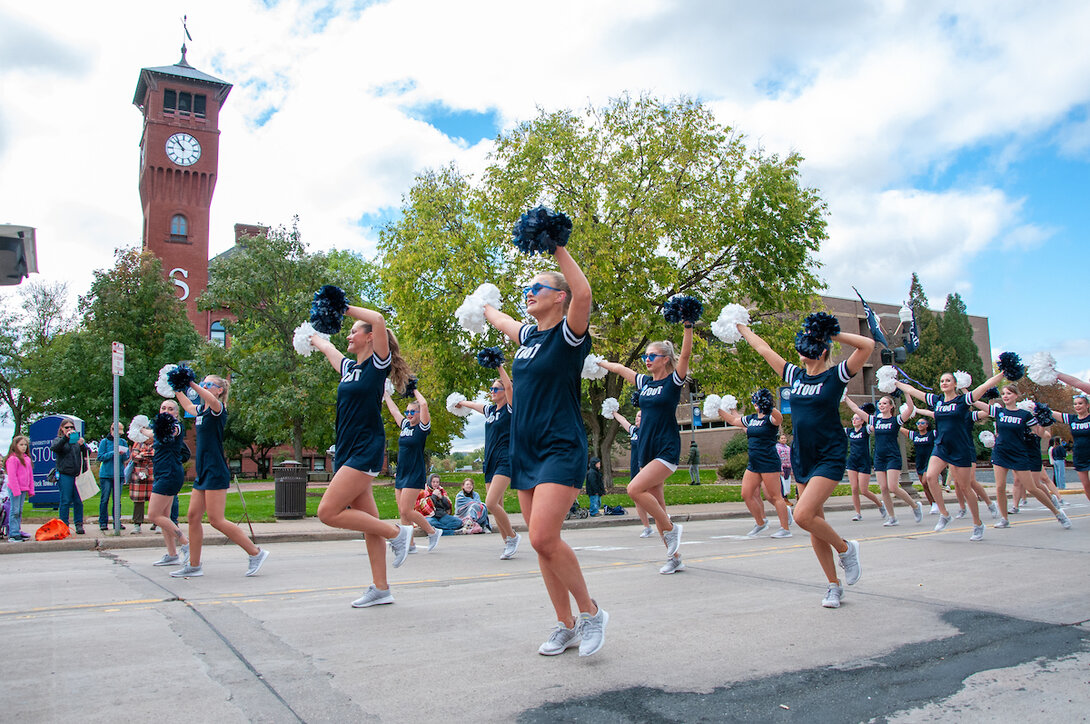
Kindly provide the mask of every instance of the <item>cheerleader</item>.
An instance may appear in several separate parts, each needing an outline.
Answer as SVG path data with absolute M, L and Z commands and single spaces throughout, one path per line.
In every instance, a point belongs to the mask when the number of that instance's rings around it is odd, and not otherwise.
M 425 488 L 427 473 L 425 447 L 430 428 L 430 415 L 426 399 L 415 386 L 415 379 L 409 383 L 414 400 L 408 404 L 403 416 L 387 389 L 383 391 L 383 399 L 391 416 L 400 431 L 398 441 L 398 458 L 395 476 L 395 493 L 402 525 L 417 526 L 427 534 L 428 540 L 427 552 L 434 550 L 442 535 L 442 530 L 433 526 L 423 514 L 416 509 L 416 502 L 420 492 Z M 409 553 L 416 553 L 415 543 L 410 541 Z
M 1081 391 L 1073 397 L 1074 414 L 1053 412 L 1053 419 L 1068 425 L 1071 431 L 1073 443 L 1073 454 L 1072 465 L 1082 484 L 1086 497 L 1090 500 L 1090 385 L 1066 374 L 1060 373 L 1057 378 Z
M 782 465 L 776 450 L 776 441 L 779 435 L 779 427 L 782 422 L 782 415 L 774 406 L 771 391 L 766 388 L 762 388 L 751 397 L 758 414 L 742 416 L 733 411 L 719 409 L 719 416 L 731 426 L 745 430 L 747 437 L 748 463 L 742 479 L 742 498 L 755 521 L 755 527 L 746 535 L 753 538 L 768 528 L 768 523 L 764 515 L 764 506 L 760 497 L 761 489 L 777 511 L 781 529 L 771 534 L 771 538 L 786 538 L 791 537 L 788 507 L 782 495 L 781 478 Z
M 520 345 L 512 365 L 513 386 L 511 429 L 511 485 L 518 493 L 521 509 L 528 528 L 531 545 L 537 553 L 541 573 L 558 622 L 551 636 L 539 649 L 541 655 L 557 655 L 578 644 L 580 656 L 591 656 L 603 646 L 609 614 L 592 599 L 574 550 L 560 537 L 563 523 L 583 484 L 588 457 L 586 436 L 580 404 L 582 366 L 592 344 L 588 329 L 592 292 L 585 275 L 564 246 L 557 246 L 553 252 L 561 272 L 539 272 L 523 290 L 526 310 L 537 324 L 524 324 L 486 303 L 484 309 L 487 322 Z M 580 613 L 576 620 L 570 604 L 573 597 Z
M 504 496 L 511 483 L 510 448 L 510 425 L 512 412 L 511 401 L 512 383 L 502 364 L 498 368 L 498 378 L 492 381 L 489 389 L 491 402 L 487 404 L 463 400 L 454 406 L 475 410 L 485 416 L 485 446 L 484 475 L 486 483 L 486 507 L 493 516 L 505 543 L 500 559 L 508 560 L 514 557 L 522 538 L 514 531 L 504 507 Z
M 394 603 L 386 573 L 386 540 L 390 541 L 393 568 L 401 567 L 407 554 L 413 531 L 412 526 L 381 521 L 371 488 L 384 463 L 385 437 L 380 404 L 388 375 L 396 388 L 404 389 L 409 379 L 408 367 L 400 355 L 396 339 L 386 327 L 384 317 L 377 311 L 348 305 L 346 315 L 356 320 L 348 334 L 347 351 L 356 358 L 345 357 L 331 342 L 316 334 L 310 338 L 311 345 L 323 353 L 341 377 L 337 392 L 335 473 L 320 501 L 317 512 L 319 519 L 328 526 L 357 531 L 364 535 L 373 582 L 363 596 L 351 604 L 358 608 Z
M 971 467 L 975 460 L 975 447 L 971 440 L 972 404 L 981 398 L 984 392 L 1003 378 L 1003 373 L 998 373 L 969 393 L 959 394 L 953 373 L 944 373 L 940 378 L 940 394 L 924 393 L 905 383 L 896 381 L 897 387 L 914 398 L 923 401 L 934 414 L 936 425 L 936 442 L 928 465 L 926 478 L 933 497 L 939 508 L 939 520 L 934 529 L 940 531 L 946 528 L 952 519 L 947 510 L 939 489 L 939 475 L 948 466 L 952 469 L 956 487 L 962 490 L 971 512 L 974 526 L 970 541 L 979 541 L 983 538 L 984 526 L 980 518 L 976 495 L 971 486 Z
M 202 576 L 203 572 L 201 560 L 203 537 L 202 517 L 206 510 L 211 525 L 248 554 L 248 566 L 245 576 L 253 576 L 258 572 L 268 555 L 267 551 L 256 546 L 237 525 L 225 518 L 226 495 L 230 485 L 231 476 L 223 451 L 223 439 L 227 421 L 226 403 L 229 393 L 229 381 L 217 375 L 207 375 L 200 385 L 191 381 L 188 386 L 197 393 L 201 403 L 198 408 L 183 392 L 175 392 L 176 399 L 184 410 L 195 417 L 196 439 L 196 479 L 193 485 L 187 516 L 190 546 L 189 561 L 182 568 L 171 573 L 172 577 L 184 578 Z
M 174 499 L 180 491 L 184 482 L 183 463 L 189 459 L 190 455 L 179 420 L 179 406 L 174 400 L 165 400 L 161 403 L 159 415 L 155 418 L 153 426 L 142 430 L 147 437 L 154 440 L 153 445 L 154 454 L 152 466 L 154 479 L 149 505 L 148 518 L 162 533 L 167 551 L 160 560 L 152 565 L 159 566 L 187 565 L 189 560 L 188 540 L 182 530 L 170 519 L 170 509 Z
M 1053 513 L 1064 528 L 1070 528 L 1070 522 L 1064 512 L 1057 509 L 1031 478 L 1034 456 L 1040 466 L 1040 448 L 1034 454 L 1025 442 L 1027 433 L 1040 431 L 1032 412 L 1017 407 L 1019 392 L 1015 384 L 1007 384 L 1000 392 L 1002 404 L 993 403 L 987 412 L 994 419 L 995 431 L 995 441 L 991 455 L 1001 518 L 993 527 L 1002 529 L 1011 527 L 1007 515 L 1007 499 L 1006 484 L 1009 470 L 1015 481 L 1021 480 L 1023 487 Z
M 931 505 L 930 514 L 937 515 L 939 510 L 936 502 L 925 479 L 927 466 L 933 451 L 935 439 L 935 434 L 931 427 L 930 421 L 924 416 L 916 421 L 915 432 L 902 428 L 902 433 L 908 438 L 914 448 L 915 466 L 918 480 L 928 501 Z M 932 415 L 930 411 L 917 410 L 918 414 Z
M 599 363 L 602 368 L 617 374 L 635 386 L 640 396 L 640 408 L 642 415 L 640 449 L 640 471 L 627 487 L 628 495 L 653 518 L 666 547 L 667 561 L 659 572 L 665 576 L 685 569 L 679 550 L 683 526 L 671 522 L 665 508 L 664 487 L 666 478 L 676 470 L 680 460 L 680 435 L 676 418 L 676 411 L 688 371 L 693 341 L 693 323 L 688 321 L 684 323 L 682 348 L 679 356 L 670 341 L 651 342 L 642 356 L 647 374 L 639 374 L 624 365 L 603 360 Z
M 791 388 L 793 434 L 792 466 L 799 492 L 794 515 L 796 523 L 811 534 L 811 545 L 829 584 L 821 605 L 828 608 L 839 608 L 843 590 L 837 575 L 834 551 L 838 554 L 847 585 L 854 585 L 861 576 L 858 541 L 843 539 L 825 519 L 823 505 L 843 477 L 848 447 L 838 410 L 840 400 L 849 380 L 863 368 L 873 351 L 875 341 L 864 336 L 841 332 L 837 321 L 828 314 L 818 313 L 809 316 L 795 339 L 801 367 L 787 362 L 745 324 L 736 324 L 740 333 Z M 834 366 L 829 365 L 830 342 L 837 342 L 854 348 L 848 359 Z
M 865 420 L 869 416 L 864 409 L 864 415 L 852 414 L 852 427 L 845 429 L 849 444 L 847 470 L 855 513 L 851 521 L 862 521 L 860 496 L 865 497 L 877 506 L 883 519 L 887 519 L 887 510 L 884 504 L 869 488 L 869 482 L 872 469 L 872 460 L 869 441 L 871 435 Z
M 870 415 L 868 422 L 875 438 L 875 446 L 873 460 L 874 473 L 880 488 L 885 510 L 888 514 L 883 524 L 887 527 L 898 526 L 899 522 L 896 517 L 892 498 L 897 497 L 911 507 L 916 522 L 921 523 L 923 515 L 922 505 L 912 499 L 899 483 L 903 463 L 899 445 L 899 434 L 904 424 L 915 414 L 915 408 L 910 398 L 902 411 L 896 414 L 892 397 L 884 396 L 879 399 L 876 412 Z M 868 415 L 849 397 L 845 397 L 846 404 L 858 416 Z
M 629 435 L 630 447 L 630 483 L 638 474 L 640 469 L 639 460 L 639 435 L 641 420 L 641 411 L 637 410 L 633 423 L 631 423 L 617 411 L 613 411 L 613 417 Z M 654 534 L 647 511 L 640 504 L 633 502 L 643 527 L 639 537 L 646 538 Z M 661 504 L 665 507 L 664 497 Z

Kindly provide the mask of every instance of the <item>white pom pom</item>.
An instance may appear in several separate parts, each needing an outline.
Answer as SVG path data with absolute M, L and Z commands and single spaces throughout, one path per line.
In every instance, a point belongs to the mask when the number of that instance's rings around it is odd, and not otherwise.
M 887 365 L 879 368 L 876 372 L 876 380 L 878 389 L 886 394 L 891 393 L 897 388 L 896 383 L 898 375 L 898 371 L 892 366 Z
M 298 354 L 309 357 L 315 349 L 311 342 L 311 336 L 318 336 L 327 341 L 330 339 L 330 335 L 318 332 L 309 321 L 305 321 L 296 328 L 293 335 L 293 346 Z
M 168 364 L 163 366 L 160 370 L 158 378 L 156 382 L 156 390 L 158 394 L 165 398 L 174 398 L 175 394 L 174 391 L 170 385 L 167 377 L 170 372 L 177 368 L 177 364 Z
M 712 331 L 723 343 L 732 344 L 738 342 L 741 338 L 741 334 L 738 328 L 739 324 L 749 325 L 750 321 L 748 310 L 741 305 L 732 303 L 725 306 L 721 311 L 716 321 L 711 324 Z
M 913 312 L 911 308 L 904 304 L 900 309 L 898 313 L 900 321 L 907 324 L 912 322 L 913 318 Z
M 724 411 L 731 412 L 737 411 L 738 406 L 738 402 L 735 396 L 729 394 L 722 396 L 720 404 L 720 409 Z
M 150 423 L 149 418 L 143 415 L 137 415 L 132 420 L 128 430 L 128 436 L 131 441 L 135 443 L 140 443 L 145 442 L 149 439 L 142 429 L 149 427 Z
M 500 293 L 498 287 L 489 283 L 481 284 L 472 294 L 467 296 L 461 306 L 455 311 L 455 315 L 462 327 L 473 334 L 483 335 L 488 327 L 484 314 L 484 308 L 486 304 L 498 308 L 500 304 Z
M 386 378 L 384 385 L 384 390 L 386 394 L 392 397 L 395 393 L 395 389 L 390 379 Z
M 962 370 L 958 370 L 953 373 L 957 389 L 969 389 L 972 384 L 972 378 L 970 374 Z
M 1016 408 L 1032 413 L 1035 411 L 1036 407 L 1033 401 L 1027 399 L 1023 399 L 1016 403 Z
M 603 361 L 604 357 L 591 354 L 586 357 L 583 365 L 582 376 L 585 379 L 595 380 L 604 378 L 609 372 L 600 366 L 599 362 Z
M 465 396 L 457 392 L 453 392 L 446 398 L 446 409 L 451 413 L 460 417 L 467 417 L 473 412 L 470 408 L 458 406 L 458 403 L 466 401 Z
M 1056 362 L 1053 356 L 1047 352 L 1038 352 L 1031 356 L 1028 366 L 1027 373 L 1030 379 L 1036 384 L 1046 386 L 1055 384 L 1057 381 L 1057 372 L 1055 368 Z
M 618 400 L 612 397 L 610 397 L 603 400 L 601 414 L 605 419 L 612 419 L 614 413 L 618 411 L 620 406 Z
M 710 419 L 716 419 L 720 416 L 718 414 L 722 399 L 719 395 L 710 394 L 705 397 L 703 409 L 703 417 Z
M 989 449 L 994 448 L 995 442 L 994 434 L 991 431 L 985 430 L 979 434 L 979 438 L 984 447 Z

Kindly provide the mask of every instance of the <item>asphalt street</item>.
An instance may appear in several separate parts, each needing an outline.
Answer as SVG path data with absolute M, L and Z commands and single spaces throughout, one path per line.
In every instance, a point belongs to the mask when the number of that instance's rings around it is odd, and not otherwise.
M 1090 699 L 1090 505 L 1069 496 L 1073 530 L 1066 531 L 1036 503 L 1022 510 L 1006 531 L 988 528 L 983 542 L 969 543 L 969 521 L 957 520 L 943 533 L 931 532 L 935 517 L 884 529 L 877 515 L 853 524 L 845 510 L 828 515 L 841 534 L 861 540 L 862 579 L 846 591 L 840 610 L 820 607 L 825 585 L 804 531 L 782 540 L 744 537 L 752 521 L 737 519 L 688 522 L 682 548 L 688 570 L 668 577 L 656 573 L 665 558 L 660 540 L 638 538 L 639 524 L 566 531 L 565 538 L 576 548 L 593 595 L 610 614 L 606 646 L 594 657 L 540 657 L 535 650 L 551 631 L 553 618 L 529 545 L 512 561 L 499 561 L 499 536 L 447 536 L 433 553 L 417 553 L 390 576 L 396 604 L 360 610 L 348 606 L 370 583 L 363 543 L 355 540 L 277 543 L 259 576 L 244 578 L 245 556 L 231 545 L 207 548 L 202 578 L 174 579 L 152 563 L 162 551 L 146 548 L 0 556 L 0 633 L 11 656 L 1 669 L 4 722 L 145 720 L 241 722 L 346 721 L 421 722 L 458 720 L 543 722 L 906 721 L 1086 720 Z

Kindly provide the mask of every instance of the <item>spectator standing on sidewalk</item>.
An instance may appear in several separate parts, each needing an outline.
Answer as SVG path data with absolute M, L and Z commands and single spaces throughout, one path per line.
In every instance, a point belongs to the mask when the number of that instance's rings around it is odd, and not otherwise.
M 601 496 L 605 494 L 605 490 L 601 468 L 601 462 L 600 458 L 594 457 L 590 459 L 586 476 L 585 486 L 589 501 L 589 515 L 593 517 L 598 515 L 601 505 Z

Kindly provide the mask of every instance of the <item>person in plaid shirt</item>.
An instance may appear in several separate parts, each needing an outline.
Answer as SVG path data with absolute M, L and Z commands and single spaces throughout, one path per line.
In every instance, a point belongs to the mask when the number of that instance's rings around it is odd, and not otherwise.
M 134 442 L 130 449 L 130 457 L 133 467 L 129 491 L 133 506 L 132 522 L 134 527 L 131 534 L 139 534 L 144 520 L 145 503 L 149 499 L 153 483 L 152 462 L 154 455 L 153 447 L 150 441 L 145 440 L 141 442 Z

